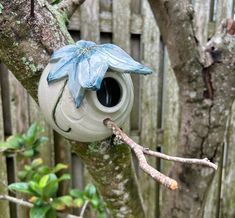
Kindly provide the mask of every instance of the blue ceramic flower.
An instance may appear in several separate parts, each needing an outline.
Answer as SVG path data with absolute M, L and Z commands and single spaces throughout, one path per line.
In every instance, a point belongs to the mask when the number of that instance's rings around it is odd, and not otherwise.
M 65 46 L 54 52 L 51 58 L 51 62 L 56 62 L 56 64 L 51 70 L 48 75 L 47 80 L 49 84 L 62 78 L 68 77 L 68 87 L 74 100 L 77 108 L 79 107 L 84 96 L 84 89 L 90 89 L 95 90 L 100 89 L 101 83 L 103 79 L 105 74 L 109 68 L 118 72 L 122 73 L 126 73 L 149 74 L 152 72 L 149 68 L 137 62 L 132 58 L 124 51 L 119 47 L 113 44 L 108 44 L 98 45 L 94 42 L 82 40 L 73 45 L 69 45 Z

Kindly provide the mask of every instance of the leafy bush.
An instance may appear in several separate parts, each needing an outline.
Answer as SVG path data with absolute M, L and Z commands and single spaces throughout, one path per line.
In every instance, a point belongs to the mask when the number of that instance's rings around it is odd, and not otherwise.
M 61 196 L 57 196 L 60 182 L 72 179 L 69 174 L 65 173 L 60 176 L 56 175 L 63 170 L 67 170 L 68 166 L 62 163 L 58 163 L 55 167 L 51 168 L 43 164 L 43 160 L 40 158 L 34 158 L 30 164 L 24 166 L 24 169 L 18 172 L 18 177 L 20 182 L 10 184 L 9 189 L 17 192 L 26 194 L 28 201 L 34 205 L 30 210 L 30 218 L 57 218 L 56 214 L 58 211 L 62 212 L 69 208 L 79 208 L 84 207 L 84 210 L 88 204 L 94 209 L 96 209 L 97 217 L 101 218 L 106 217 L 103 203 L 98 194 L 96 188 L 93 184 L 88 184 L 83 191 L 76 189 L 71 189 L 68 195 Z M 48 139 L 45 137 L 40 137 L 38 136 L 43 130 L 35 124 L 32 124 L 26 133 L 22 135 L 17 135 L 9 137 L 5 142 L 0 142 L 0 151 L 9 154 L 20 153 L 26 158 L 32 158 L 39 154 L 39 145 L 41 145 Z

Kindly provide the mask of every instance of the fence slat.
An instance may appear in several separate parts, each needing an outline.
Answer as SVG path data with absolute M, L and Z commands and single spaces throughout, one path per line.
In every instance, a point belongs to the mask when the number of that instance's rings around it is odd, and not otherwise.
M 96 1 L 88 0 L 81 6 L 80 10 L 81 16 L 80 15 L 81 23 L 81 29 L 80 27 L 81 34 L 81 38 L 86 40 L 90 40 L 99 43 L 100 39 L 99 20 L 99 1 Z
M 131 11 L 130 7 L 131 5 L 131 1 L 129 0 L 120 0 L 116 1 L 113 1 L 113 8 L 112 6 L 113 12 L 113 17 L 112 15 L 113 23 L 113 43 L 117 44 L 119 46 L 123 49 L 128 53 L 130 54 L 130 17 Z M 124 131 L 129 134 L 130 128 L 130 117 L 129 117 L 123 126 Z
M 8 184 L 7 178 L 6 159 L 1 153 L 0 155 L 0 194 L 8 194 L 7 186 Z M 0 141 L 3 141 L 4 139 L 4 129 L 3 114 L 2 101 L 2 97 L 1 92 L 2 94 L 1 85 L 0 88 Z M 2 202 L 0 202 L 0 210 L 1 212 L 0 217 L 9 218 L 10 218 L 10 216 L 9 203 L 6 201 Z M 0 80 L 1 78 L 1 71 L 3 68 L 3 66 L 4 65 L 0 64 Z
M 158 84 L 158 77 L 157 73 L 159 65 L 160 34 L 148 2 L 144 0 L 142 8 L 143 20 L 143 32 L 141 40 L 142 46 L 142 56 L 143 62 L 153 70 L 153 74 L 142 78 L 141 103 L 141 137 L 140 141 L 142 145 L 146 146 L 153 150 L 155 150 L 157 146 L 157 108 L 158 94 L 157 90 Z M 140 177 L 140 182 L 145 204 L 147 207 L 147 217 L 155 217 L 156 184 L 155 181 L 151 180 L 146 174 L 142 173 Z M 152 158 L 148 160 L 152 166 L 156 167 L 156 160 Z
M 17 80 L 10 71 L 9 74 L 9 84 L 11 103 L 10 101 L 11 117 L 12 134 L 20 134 L 24 133 L 27 129 L 29 124 L 29 120 L 28 101 L 28 95 L 26 91 Z M 14 162 L 15 176 L 16 179 L 17 177 L 17 173 L 24 168 L 25 164 L 29 163 L 26 159 L 19 155 L 16 155 Z M 17 214 L 18 218 L 25 218 L 29 217 L 28 212 L 29 210 L 26 208 L 21 206 L 17 206 Z M 19 198 L 23 196 L 21 195 L 17 195 Z
M 223 147 L 225 147 L 224 152 L 223 173 L 222 181 L 221 184 L 222 184 L 221 199 L 220 209 L 221 209 L 220 213 L 220 217 L 232 218 L 235 217 L 235 210 L 234 206 L 235 200 L 235 186 L 234 188 L 235 180 L 235 161 L 234 163 L 235 157 L 235 151 L 234 147 L 235 139 L 235 133 L 234 135 L 235 129 L 235 104 L 234 102 L 232 108 L 230 126 L 228 135 L 229 135 L 227 143 L 228 144 Z
M 122 48 L 128 53 L 130 53 L 130 17 L 131 13 L 130 8 L 130 0 L 119 0 L 117 1 L 113 1 L 113 17 L 112 15 L 113 23 L 113 42 Z
M 29 121 L 31 124 L 35 122 L 42 128 L 44 129 L 44 132 L 40 134 L 47 137 L 48 137 L 48 141 L 39 148 L 40 156 L 43 160 L 45 165 L 46 165 L 50 167 L 54 166 L 54 140 L 53 131 L 44 119 L 43 115 L 41 114 L 40 109 L 34 100 L 29 96 L 29 109 L 30 119 Z

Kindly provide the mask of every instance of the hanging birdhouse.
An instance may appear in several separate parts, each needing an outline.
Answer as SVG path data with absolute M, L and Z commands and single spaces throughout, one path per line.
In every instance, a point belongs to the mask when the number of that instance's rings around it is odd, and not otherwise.
M 113 133 L 103 125 L 103 120 L 108 117 L 112 119 L 119 127 L 124 124 L 132 109 L 134 96 L 133 91 L 133 86 L 130 75 L 125 73 L 132 73 L 147 74 L 152 73 L 150 69 L 135 61 L 125 52 L 116 45 L 110 44 L 97 45 L 89 41 L 79 41 L 75 44 L 66 46 L 54 52 L 49 63 L 43 72 L 39 84 L 38 95 L 40 107 L 46 119 L 56 131 L 65 137 L 74 140 L 84 142 L 89 142 L 98 141 L 106 138 Z

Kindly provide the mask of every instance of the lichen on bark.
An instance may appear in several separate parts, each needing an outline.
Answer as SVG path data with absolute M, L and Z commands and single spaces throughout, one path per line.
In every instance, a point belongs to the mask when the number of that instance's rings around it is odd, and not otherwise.
M 30 17 L 30 1 L 26 0 L 14 0 L 12 1 L 4 0 L 0 3 L 5 7 L 0 16 L 0 59 L 12 72 L 37 102 L 37 94 L 38 82 L 41 74 L 48 62 L 53 51 L 65 45 L 73 42 L 71 37 L 66 28 L 64 21 L 66 21 L 64 15 L 57 11 L 44 0 L 35 1 L 34 17 Z M 93 179 L 104 199 L 113 217 L 145 217 L 143 206 L 132 164 L 130 152 L 124 145 L 117 146 L 113 146 L 110 140 L 103 142 L 98 142 L 95 146 L 76 143 L 72 143 L 76 154 L 80 156 L 92 175 Z M 102 150 L 104 142 L 107 145 L 104 151 Z

